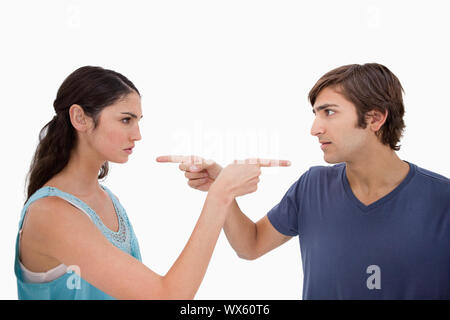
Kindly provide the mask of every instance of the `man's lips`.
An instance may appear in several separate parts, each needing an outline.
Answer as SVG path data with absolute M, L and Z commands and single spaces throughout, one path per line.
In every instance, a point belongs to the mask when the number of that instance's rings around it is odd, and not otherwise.
M 327 145 L 331 144 L 331 142 L 319 141 L 321 144 L 321 149 L 323 150 L 327 148 Z

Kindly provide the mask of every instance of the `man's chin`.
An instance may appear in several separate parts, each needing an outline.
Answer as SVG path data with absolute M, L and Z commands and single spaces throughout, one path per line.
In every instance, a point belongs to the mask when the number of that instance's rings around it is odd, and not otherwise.
M 324 161 L 330 164 L 335 164 L 340 163 L 343 161 L 334 157 L 329 157 L 331 156 L 324 155 Z

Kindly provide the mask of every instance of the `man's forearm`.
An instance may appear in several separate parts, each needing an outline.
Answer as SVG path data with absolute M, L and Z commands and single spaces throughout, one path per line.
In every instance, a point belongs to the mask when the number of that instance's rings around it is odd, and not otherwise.
M 228 214 L 224 226 L 224 232 L 230 244 L 240 258 L 251 260 L 257 257 L 257 225 L 241 211 L 235 199 L 234 199 L 229 207 L 230 212 Z

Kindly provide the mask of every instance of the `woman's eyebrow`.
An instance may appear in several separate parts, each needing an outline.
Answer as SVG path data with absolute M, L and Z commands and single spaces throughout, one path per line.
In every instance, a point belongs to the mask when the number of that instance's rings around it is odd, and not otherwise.
M 132 116 L 132 117 L 137 119 L 138 118 L 137 115 L 133 114 L 135 113 L 127 112 L 121 112 L 121 114 L 126 114 Z M 144 117 L 143 116 L 142 114 L 140 118 Z

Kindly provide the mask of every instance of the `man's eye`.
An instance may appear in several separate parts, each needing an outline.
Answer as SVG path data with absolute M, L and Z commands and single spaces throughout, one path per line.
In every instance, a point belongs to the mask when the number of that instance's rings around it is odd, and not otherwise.
M 130 122 L 131 118 L 129 117 L 125 118 L 120 121 L 125 124 L 128 124 Z
M 334 114 L 335 112 L 333 110 L 327 109 L 325 110 L 324 110 L 328 116 Z M 331 113 L 332 114 L 329 113 L 330 111 Z

